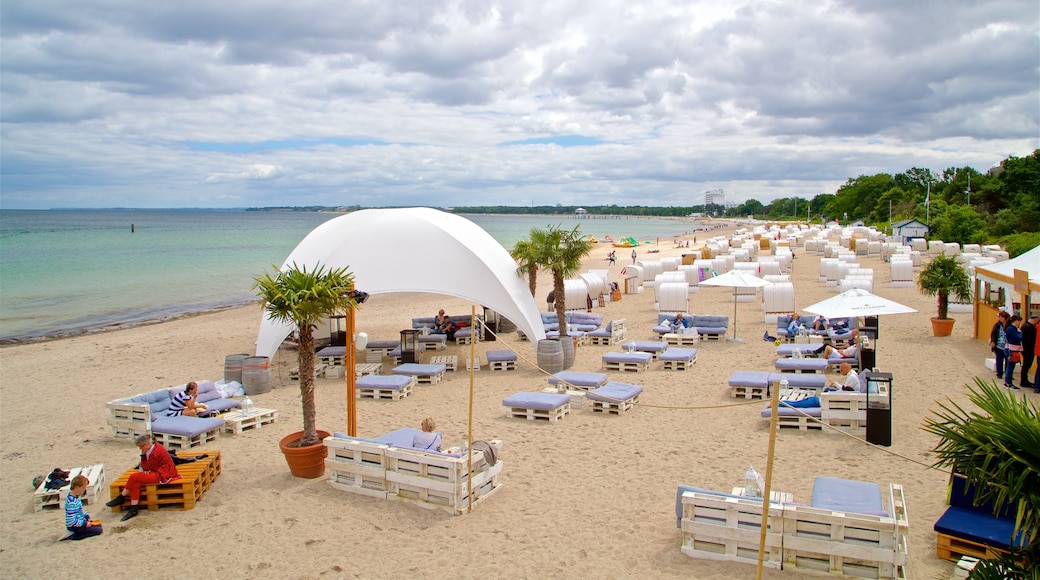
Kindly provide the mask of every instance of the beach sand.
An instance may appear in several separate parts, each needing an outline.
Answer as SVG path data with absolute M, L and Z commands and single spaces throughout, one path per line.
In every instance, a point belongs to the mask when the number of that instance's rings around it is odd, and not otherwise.
M 680 483 L 725 491 L 738 484 L 750 464 L 765 472 L 769 423 L 759 417 L 761 403 L 733 407 L 726 381 L 733 370 L 773 370 L 775 346 L 762 340 L 763 331 L 775 333 L 757 302 L 737 303 L 737 333 L 745 342 L 700 342 L 696 367 L 686 372 L 662 371 L 658 362 L 645 374 L 611 373 L 611 379 L 644 385 L 643 405 L 622 416 L 595 414 L 585 407 L 555 424 L 507 418 L 500 400 L 516 392 L 546 387 L 545 374 L 523 361 L 515 372 L 475 372 L 474 438 L 504 440 L 502 489 L 467 515 L 456 517 L 403 502 L 383 501 L 337 491 L 322 480 L 292 478 L 277 447 L 279 438 L 301 427 L 298 383 L 287 378 L 296 365 L 296 351 L 283 348 L 275 357 L 274 390 L 253 398 L 256 405 L 280 410 L 278 423 L 240 435 L 224 435 L 208 446 L 222 451 L 224 471 L 194 510 L 148 512 L 126 523 L 101 504 L 87 507 L 104 524 L 105 535 L 80 542 L 57 542 L 64 533 L 62 510 L 33 511 L 31 478 L 55 468 L 104 463 L 109 482 L 138 461 L 132 441 L 114 438 L 105 422 L 107 401 L 195 380 L 222 378 L 225 354 L 252 353 L 261 311 L 255 306 L 184 318 L 149 326 L 0 349 L 0 537 L 0 575 L 8 579 L 77 574 L 87 577 L 358 578 L 428 577 L 433 578 L 746 578 L 754 575 L 754 566 L 692 559 L 682 553 L 674 516 L 675 490 Z M 893 444 L 888 452 L 827 432 L 782 430 L 777 439 L 772 489 L 794 493 L 795 501 L 808 503 L 815 475 L 904 485 L 910 522 L 909 575 L 918 578 L 946 577 L 953 564 L 937 559 L 932 524 L 943 513 L 947 474 L 896 456 L 931 465 L 936 439 L 921 429 L 923 419 L 947 397 L 965 405 L 967 384 L 976 376 L 993 377 L 984 367 L 988 345 L 971 337 L 971 314 L 957 314 L 953 337 L 933 339 L 929 322 L 936 303 L 913 288 L 890 288 L 887 263 L 861 256 L 860 263 L 875 270 L 875 293 L 917 309 L 919 313 L 881 318 L 877 365 L 893 374 Z M 364 400 L 358 403 L 358 435 L 375 436 L 434 417 L 448 444 L 457 443 L 467 429 L 469 374 L 461 371 L 398 402 Z M 435 294 L 374 295 L 357 316 L 358 329 L 374 339 L 395 339 L 412 317 L 433 315 L 441 306 L 453 314 L 470 312 L 470 303 Z M 651 289 L 593 310 L 608 319 L 626 318 L 629 338 L 649 340 L 656 320 Z M 818 279 L 820 258 L 797 247 L 793 273 L 799 309 L 836 294 Z M 318 427 L 345 431 L 344 379 L 317 379 Z M 734 305 L 728 288 L 703 288 L 691 297 L 690 312 L 733 316 Z M 602 354 L 619 347 L 580 346 L 572 370 L 600 372 Z M 477 345 L 477 350 L 510 348 L 534 362 L 535 344 L 520 341 L 515 334 Z M 606 269 L 609 244 L 597 244 L 587 266 Z M 656 256 L 637 248 L 642 260 L 682 254 L 664 239 Z M 619 248 L 611 279 L 618 281 L 631 251 Z M 552 282 L 542 274 L 535 302 L 542 308 Z M 766 569 L 766 578 L 800 578 L 801 574 Z M 470 347 L 452 346 L 447 351 L 464 361 Z

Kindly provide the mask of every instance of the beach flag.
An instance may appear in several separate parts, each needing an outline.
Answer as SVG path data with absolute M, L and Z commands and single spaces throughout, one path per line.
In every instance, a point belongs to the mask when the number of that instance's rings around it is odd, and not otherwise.
M 927 185 L 926 198 L 925 203 L 927 208 L 929 206 L 930 200 L 930 181 Z

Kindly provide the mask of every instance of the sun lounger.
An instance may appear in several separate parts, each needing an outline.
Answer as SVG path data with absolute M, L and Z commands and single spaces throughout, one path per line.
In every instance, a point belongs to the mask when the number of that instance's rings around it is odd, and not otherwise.
M 391 356 L 390 353 L 400 345 L 399 340 L 370 340 L 367 344 L 365 350 L 365 362 L 381 362 L 383 357 Z
M 516 353 L 510 350 L 487 350 L 486 357 L 491 371 L 507 371 L 516 369 L 516 365 L 517 357 Z
M 677 488 L 676 505 L 676 524 L 682 531 L 681 551 L 691 558 L 739 562 L 756 566 L 761 529 L 762 498 L 745 497 L 684 485 Z M 783 505 L 771 501 L 767 519 L 764 567 L 780 569 L 782 559 Z
M 418 342 L 423 349 L 424 350 L 446 350 L 447 336 L 443 334 L 430 334 L 428 335 L 422 335 L 418 336 Z
M 333 347 L 333 346 L 323 348 L 316 353 L 320 364 L 329 365 L 344 365 L 346 349 L 342 346 Z
M 817 476 L 813 486 L 812 506 L 784 505 L 783 569 L 810 572 L 826 572 L 842 575 L 873 578 L 906 578 L 904 569 L 907 559 L 908 518 L 901 484 L 889 485 L 889 507 L 887 511 L 882 504 L 881 489 L 877 484 Z
M 594 373 L 567 371 L 561 371 L 548 378 L 549 385 L 556 385 L 561 382 L 568 384 L 581 390 L 589 390 L 597 388 L 607 383 L 608 377 L 605 373 Z
M 653 360 L 657 360 L 658 356 L 663 352 L 668 349 L 669 345 L 666 341 L 631 341 L 623 344 L 621 348 L 625 351 L 646 352 L 652 355 Z
M 358 378 L 356 382 L 357 398 L 363 398 L 399 400 L 409 396 L 417 380 L 415 376 L 397 374 L 399 375 L 370 375 Z
M 531 420 L 542 419 L 554 423 L 569 413 L 571 408 L 571 396 L 564 394 L 538 393 L 531 392 L 519 392 L 502 400 L 502 404 L 507 408 L 507 416 Z
M 815 358 L 778 358 L 775 362 L 775 368 L 782 373 L 813 373 L 824 372 L 828 369 L 829 365 L 826 360 Z
M 815 429 L 822 429 L 822 426 L 817 422 L 810 419 L 806 416 L 820 418 L 822 411 L 820 406 L 792 408 L 782 404 L 779 406 L 778 421 L 777 426 L 780 428 L 790 427 L 802 430 Z M 771 403 L 767 403 L 763 408 L 760 414 L 763 419 L 770 419 L 772 415 Z
M 778 358 L 787 358 L 792 357 L 795 350 L 799 350 L 802 354 L 803 358 L 808 356 L 824 345 L 820 344 L 797 343 L 793 344 L 782 344 L 776 347 L 776 354 Z
M 790 388 L 816 389 L 821 390 L 826 386 L 826 376 L 821 374 L 806 374 L 780 373 L 761 371 L 735 371 L 731 376 L 728 383 L 731 388 L 731 396 L 738 398 L 766 398 L 769 394 L 768 388 L 775 382 L 786 379 Z
M 659 357 L 663 364 L 663 369 L 668 370 L 686 370 L 693 367 L 696 362 L 697 354 L 697 349 L 693 348 L 678 348 L 672 347 L 663 352 Z
M 602 386 L 586 393 L 586 397 L 591 403 L 591 408 L 593 412 L 611 413 L 620 415 L 633 408 L 643 391 L 643 387 L 619 382 L 609 382 Z
M 591 339 L 592 345 L 610 345 L 615 344 L 624 340 L 626 331 L 626 319 L 610 320 L 604 327 L 591 331 L 588 335 Z
M 469 503 L 469 489 L 474 489 L 474 507 L 490 496 L 500 487 L 498 476 L 504 467 L 501 460 L 491 464 L 479 447 L 475 444 L 472 455 L 472 472 L 468 467 L 470 460 L 469 453 L 437 453 L 420 450 L 410 447 L 417 429 L 403 428 L 372 439 L 350 437 L 341 433 L 335 433 L 323 441 L 329 452 L 325 463 L 330 486 L 336 489 L 377 498 L 409 501 L 425 508 L 443 509 L 454 515 L 466 514 Z M 501 440 L 488 441 L 497 451 L 501 448 Z
M 391 371 L 393 375 L 410 375 L 415 377 L 418 384 L 424 384 L 431 385 L 440 382 L 446 370 L 446 366 L 442 364 L 428 364 L 406 363 L 396 367 Z
M 1004 503 L 995 515 L 993 499 L 977 506 L 973 502 L 975 490 L 962 475 L 951 476 L 949 506 L 933 527 L 937 534 L 937 557 L 957 562 L 963 555 L 979 558 L 991 558 L 1007 554 L 1012 548 L 1020 549 L 1027 544 L 1025 530 L 1020 530 L 1019 534 L 1013 537 L 1015 518 L 1014 507 Z
M 607 353 L 602 356 L 603 365 L 606 370 L 637 372 L 647 371 L 653 357 L 649 352 L 634 352 L 630 353 L 626 352 L 621 353 L 615 352 Z

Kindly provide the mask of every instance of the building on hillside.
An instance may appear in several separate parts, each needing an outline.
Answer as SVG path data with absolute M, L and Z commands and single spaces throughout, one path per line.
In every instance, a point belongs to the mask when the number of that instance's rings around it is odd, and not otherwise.
M 917 238 L 926 238 L 930 230 L 929 226 L 916 219 L 909 219 L 897 221 L 892 223 L 892 232 L 891 237 L 898 240 L 903 244 L 909 244 L 910 240 Z

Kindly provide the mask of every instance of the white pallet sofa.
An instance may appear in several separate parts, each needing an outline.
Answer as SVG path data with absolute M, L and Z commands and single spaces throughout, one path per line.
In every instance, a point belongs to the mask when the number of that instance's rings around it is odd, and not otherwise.
M 428 509 L 443 509 L 454 515 L 464 514 L 468 508 L 470 489 L 474 490 L 473 506 L 488 498 L 500 488 L 498 477 L 504 467 L 501 460 L 492 465 L 486 460 L 483 452 L 474 448 L 472 461 L 473 471 L 468 471 L 469 459 L 465 453 L 441 454 L 423 451 L 411 447 L 412 436 L 420 431 L 412 428 L 402 428 L 374 439 L 356 438 L 338 432 L 323 441 L 329 452 L 325 461 L 329 485 L 335 489 L 382 499 L 404 500 Z M 497 451 L 501 449 L 501 441 L 490 441 Z

